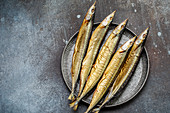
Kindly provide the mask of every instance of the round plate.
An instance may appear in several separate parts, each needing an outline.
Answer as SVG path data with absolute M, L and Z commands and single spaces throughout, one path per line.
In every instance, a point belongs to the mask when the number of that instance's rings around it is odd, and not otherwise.
M 141 55 L 140 60 L 135 71 L 125 88 L 122 90 L 121 95 L 119 95 L 114 98 L 109 102 L 104 106 L 106 107 L 111 107 L 119 105 L 124 103 L 130 100 L 136 95 L 137 95 L 144 85 L 148 76 L 149 70 L 149 59 L 146 49 L 145 47 Z M 61 67 L 64 80 L 66 84 L 70 91 L 71 91 L 71 86 L 72 82 L 71 75 L 72 55 L 73 57 L 74 48 L 76 41 L 77 36 L 78 34 L 78 30 L 70 39 L 64 49 L 62 56 L 61 63 Z M 119 43 L 119 47 L 125 42 L 129 39 L 135 36 L 136 34 L 130 30 L 131 29 L 126 28 L 123 34 Z M 102 44 L 104 44 L 104 43 L 110 34 L 111 32 L 118 24 L 112 23 L 110 26 L 108 31 Z M 82 101 L 89 104 L 92 98 L 93 92 L 92 90 Z M 77 96 L 79 89 L 79 82 L 78 80 L 77 85 L 75 92 L 76 96 Z M 94 29 L 101 23 L 96 23 L 93 25 L 93 29 L 92 31 L 94 31 Z M 98 105 L 102 103 L 100 102 L 99 102 Z

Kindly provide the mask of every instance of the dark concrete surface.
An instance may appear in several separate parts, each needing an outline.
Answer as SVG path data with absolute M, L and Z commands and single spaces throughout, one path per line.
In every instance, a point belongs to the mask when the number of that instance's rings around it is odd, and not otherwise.
M 79 109 L 76 112 L 69 108 L 69 102 L 67 99 L 70 93 L 66 86 L 62 77 L 60 65 L 62 52 L 65 45 L 69 39 L 79 28 L 87 10 L 92 4 L 94 0 L 0 0 L 0 113 L 77 113 L 82 113 L 87 109 L 88 105 L 81 102 Z M 146 43 L 146 47 L 148 51 L 150 59 L 150 72 L 149 77 L 142 91 L 133 99 L 127 103 L 119 106 L 102 110 L 101 113 L 170 113 L 170 36 L 170 0 L 97 0 L 97 7 L 96 11 L 95 22 L 102 21 L 104 17 L 116 9 L 117 11 L 114 22 L 119 23 L 123 21 L 124 19 L 129 18 L 129 22 L 127 26 L 137 34 L 141 33 L 145 28 L 149 26 L 151 27 L 149 36 Z

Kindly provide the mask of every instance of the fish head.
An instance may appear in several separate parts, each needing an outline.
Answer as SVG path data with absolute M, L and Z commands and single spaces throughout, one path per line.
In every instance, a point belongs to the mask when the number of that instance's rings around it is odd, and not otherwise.
M 102 21 L 100 25 L 104 26 L 108 26 L 112 21 L 116 11 L 113 12 L 109 15 Z
M 117 35 L 118 34 L 122 31 L 123 31 L 123 30 L 125 27 L 128 21 L 128 19 L 125 20 L 116 27 L 114 31 L 113 29 L 113 34 Z
M 89 9 L 85 17 L 86 20 L 91 20 L 92 19 L 95 12 L 96 6 L 96 0 L 94 3 Z
M 142 46 L 146 39 L 149 32 L 150 27 L 149 29 L 149 27 L 143 31 L 138 37 L 135 42 L 135 44 L 137 47 Z
M 134 42 L 136 38 L 136 36 L 134 36 L 134 37 L 125 42 L 120 48 L 120 52 L 125 52 L 129 50 L 134 43 Z

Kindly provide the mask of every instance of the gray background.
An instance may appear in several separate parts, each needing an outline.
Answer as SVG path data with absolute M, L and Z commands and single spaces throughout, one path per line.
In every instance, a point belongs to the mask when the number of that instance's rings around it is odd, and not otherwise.
M 84 103 L 80 104 L 78 111 L 74 112 L 69 106 L 69 102 L 67 99 L 70 92 L 66 86 L 62 77 L 60 65 L 62 52 L 66 43 L 73 34 L 79 29 L 86 12 L 93 3 L 93 0 L 10 0 L 0 0 L 0 113 L 78 113 L 82 113 L 87 109 L 88 105 Z M 149 26 L 151 27 L 149 36 L 146 43 L 146 47 L 148 51 L 150 59 L 150 72 L 149 77 L 142 91 L 133 99 L 127 103 L 120 106 L 102 110 L 101 113 L 166 113 L 170 112 L 170 68 L 170 31 L 169 33 L 170 25 L 170 0 L 97 0 L 97 7 L 96 11 L 95 22 L 100 22 L 110 13 L 115 10 L 117 10 L 117 12 L 113 22 L 120 23 L 125 19 L 130 18 L 127 26 L 137 34 L 141 33 L 145 28 Z

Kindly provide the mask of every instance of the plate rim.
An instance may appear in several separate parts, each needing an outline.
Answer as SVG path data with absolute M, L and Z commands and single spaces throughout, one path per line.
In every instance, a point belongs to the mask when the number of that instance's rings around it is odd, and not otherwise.
M 148 78 L 150 66 L 149 57 L 146 47 L 144 45 L 144 50 L 146 54 L 147 63 L 147 67 L 146 76 L 142 84 L 138 90 L 138 91 L 133 94 L 130 98 L 126 99 L 126 100 L 119 103 L 117 103 L 113 105 L 108 105 L 104 107 L 108 108 L 121 105 L 126 103 L 134 98 L 142 89 L 146 83 L 146 82 Z M 71 91 L 71 89 L 65 79 L 63 75 L 64 75 L 63 72 L 63 68 L 62 68 L 64 64 L 64 54 L 69 43 L 79 31 L 79 30 L 77 31 L 72 35 L 68 41 L 68 42 L 65 46 L 63 50 L 61 60 L 61 65 L 60 63 L 61 67 L 62 77 L 63 78 L 66 85 L 69 90 Z M 124 28 L 131 32 L 132 35 L 137 36 L 135 32 L 133 32 L 130 28 L 126 27 Z M 120 25 L 117 23 L 113 23 L 113 21 L 110 25 L 110 26 L 112 25 L 116 26 Z M 97 22 L 93 23 L 93 26 L 96 25 L 100 24 L 102 22 Z M 82 100 L 83 102 L 87 104 L 91 104 L 90 103 L 83 99 Z

